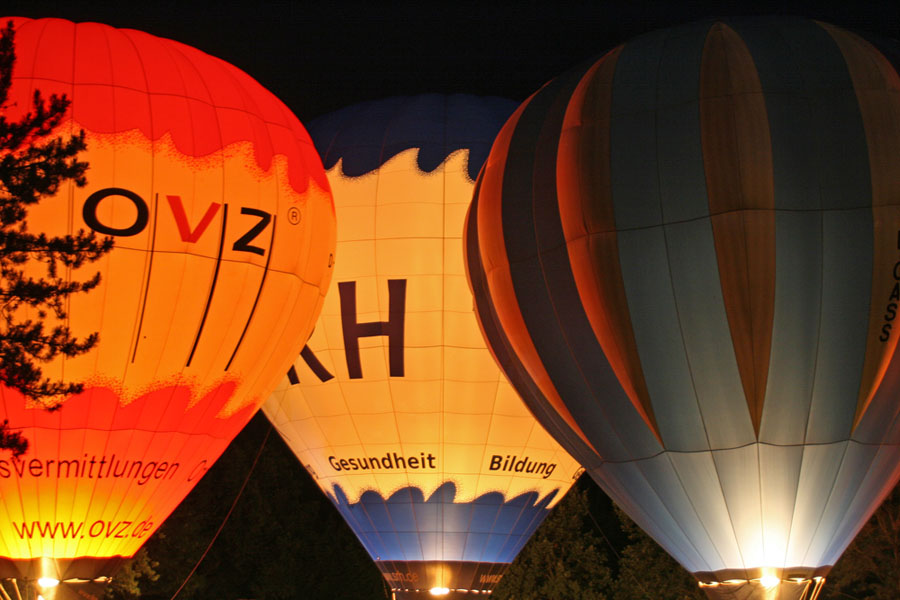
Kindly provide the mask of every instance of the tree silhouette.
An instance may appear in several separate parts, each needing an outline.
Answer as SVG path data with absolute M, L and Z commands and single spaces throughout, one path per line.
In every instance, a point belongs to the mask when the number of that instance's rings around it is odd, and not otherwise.
M 851 599 L 856 600 L 895 600 L 900 597 L 900 487 L 894 489 L 855 538 L 826 578 L 826 583 L 823 589 L 823 600 Z
M 389 600 L 383 577 L 339 513 L 289 449 L 259 411 L 187 497 L 147 542 L 146 551 L 156 564 L 157 579 L 144 577 L 140 582 L 140 597 L 146 600 L 170 600 L 178 588 L 185 584 L 176 600 L 206 600 L 212 598 L 284 600 Z M 234 509 L 217 538 L 216 533 L 234 502 Z M 133 596 L 117 593 L 110 597 L 125 600 Z
M 53 134 L 64 118 L 70 104 L 66 96 L 51 95 L 46 101 L 36 89 L 29 110 L 17 119 L 11 121 L 8 116 L 14 106 L 8 98 L 16 59 L 14 25 L 10 20 L 0 32 L 0 382 L 52 410 L 61 396 L 81 392 L 83 384 L 50 379 L 44 376 L 41 366 L 59 356 L 72 357 L 86 352 L 97 343 L 96 333 L 81 339 L 74 337 L 66 324 L 66 300 L 70 295 L 95 289 L 100 279 L 99 272 L 85 280 L 73 280 L 71 272 L 87 262 L 93 262 L 112 249 L 112 238 L 98 239 L 93 231 L 80 230 L 74 234 L 54 236 L 28 230 L 28 208 L 55 195 L 64 183 L 84 186 L 87 163 L 78 160 L 78 154 L 86 148 L 84 131 L 66 137 Z M 18 456 L 26 451 L 28 442 L 4 421 L 0 428 L 0 449 L 10 449 Z
M 493 594 L 496 600 L 701 600 L 705 597 L 696 580 L 673 559 L 602 493 L 588 477 L 584 476 L 552 511 L 513 563 Z
M 587 487 L 593 483 L 579 482 L 563 498 L 537 530 L 510 567 L 495 590 L 493 596 L 497 600 L 539 600 L 550 599 L 611 600 L 610 591 L 614 584 L 604 540 L 596 532 L 589 514 Z
M 629 541 L 619 556 L 618 571 L 613 597 L 617 600 L 702 600 L 706 597 L 700 588 L 696 579 L 691 575 L 649 536 L 634 523 L 617 505 L 614 509 L 620 520 L 622 530 Z

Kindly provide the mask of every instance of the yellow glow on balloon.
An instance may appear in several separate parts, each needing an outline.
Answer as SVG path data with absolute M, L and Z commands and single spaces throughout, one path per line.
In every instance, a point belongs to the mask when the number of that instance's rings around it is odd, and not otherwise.
M 539 425 L 498 368 L 484 342 L 474 314 L 472 297 L 465 275 L 461 237 L 473 183 L 466 174 L 467 151 L 456 151 L 434 172 L 423 172 L 416 163 L 416 148 L 398 153 L 377 171 L 356 178 L 343 175 L 340 162 L 328 172 L 339 222 L 335 276 L 316 327 L 307 345 L 333 379 L 321 381 L 302 357 L 295 362 L 299 386 L 285 378 L 264 409 L 327 494 L 338 484 L 352 504 L 367 490 L 376 490 L 386 498 L 396 490 L 410 486 L 420 489 L 426 498 L 448 480 L 456 485 L 455 502 L 468 502 L 488 492 L 501 492 L 506 499 L 536 490 L 541 498 L 558 489 L 552 507 L 569 487 L 579 466 Z M 391 340 L 385 335 L 358 338 L 361 377 L 351 377 L 344 340 L 346 315 L 342 315 L 341 299 L 354 291 L 357 323 L 390 321 L 391 281 L 405 280 L 405 305 L 403 377 L 391 376 Z M 407 468 L 394 468 L 400 458 Z
M 288 167 L 284 156 L 275 156 L 268 171 L 257 167 L 251 143 L 238 143 L 201 158 L 181 156 L 168 134 L 153 142 L 131 131 L 122 135 L 88 134 L 88 149 L 79 156 L 90 164 L 91 182 L 128 181 L 139 193 L 139 201 L 112 194 L 99 202 L 94 213 L 99 224 L 120 230 L 135 223 L 136 205 L 143 201 L 148 210 L 147 224 L 134 236 L 114 236 L 116 247 L 99 265 L 101 285 L 90 293 L 71 296 L 69 328 L 80 337 L 99 331 L 102 342 L 93 353 L 58 360 L 43 368 L 47 376 L 117 387 L 125 404 L 163 382 L 193 383 L 198 392 L 228 379 L 239 384 L 220 416 L 227 416 L 248 405 L 258 405 L 282 374 L 248 348 L 275 345 L 273 355 L 289 356 L 298 343 L 294 335 L 273 339 L 271 331 L 278 331 L 304 311 L 311 316 L 328 279 L 327 261 L 316 255 L 329 246 L 333 230 L 313 223 L 327 223 L 331 209 L 328 191 L 318 187 L 312 179 L 302 199 L 304 219 L 297 225 L 289 224 L 283 199 L 297 196 L 283 176 Z M 235 250 L 235 244 L 259 219 L 242 213 L 241 199 L 258 196 L 251 208 L 281 217 L 274 237 L 269 227 L 250 243 L 264 250 L 263 254 Z M 63 236 L 74 228 L 59 216 L 59 204 L 47 200 L 29 209 L 29 228 Z M 72 190 L 71 210 L 77 213 L 99 185 Z M 157 197 L 144 193 L 138 183 L 155 179 L 165 183 Z M 221 240 L 222 199 L 238 201 L 228 209 L 224 244 Z M 265 268 L 265 287 L 284 290 L 282 294 L 264 293 L 252 310 Z M 194 239 L 188 241 L 177 220 L 182 215 Z M 308 264 L 316 269 L 298 277 L 298 266 Z M 214 216 L 205 228 L 201 223 L 208 210 Z M 215 276 L 215 302 L 207 303 Z M 244 332 L 246 317 L 252 311 L 252 326 Z M 202 321 L 202 339 L 191 354 Z M 148 269 L 153 271 L 150 285 L 146 284 Z M 228 172 L 227 190 L 221 179 Z M 230 361 L 228 372 L 220 368 Z
M 577 479 L 581 467 L 546 433 L 505 378 L 485 344 L 474 312 L 473 299 L 465 274 L 462 234 L 474 183 L 468 176 L 468 150 L 455 151 L 428 173 L 419 167 L 417 147 L 397 153 L 374 171 L 355 177 L 345 175 L 339 160 L 327 174 L 334 194 L 338 226 L 335 275 L 320 317 L 303 353 L 262 409 L 357 534 L 392 589 L 446 595 L 452 590 L 494 587 L 534 529 Z
M 51 413 L 12 389 L 0 386 L 0 419 L 30 442 L 25 456 L 0 455 L 0 578 L 65 584 L 47 594 L 54 598 L 84 596 L 145 542 L 200 479 L 275 386 L 311 331 L 331 278 L 335 235 L 334 209 L 322 163 L 302 125 L 279 100 L 239 69 L 188 46 L 132 30 L 118 30 L 101 24 L 14 18 L 17 63 L 3 116 L 15 123 L 31 105 L 32 93 L 65 94 L 72 102 L 53 137 L 84 133 L 87 147 L 77 158 L 88 165 L 82 188 L 69 181 L 27 211 L 28 230 L 58 237 L 88 230 L 113 240 L 113 250 L 80 269 L 61 269 L 60 277 L 84 282 L 99 272 L 100 286 L 65 300 L 66 324 L 78 339 L 97 332 L 99 342 L 87 353 L 41 365 L 45 377 L 84 384 L 84 392 L 57 399 L 60 409 Z M 25 264 L 26 276 L 47 278 L 47 265 L 34 260 Z M 58 323 L 42 318 L 46 330 Z

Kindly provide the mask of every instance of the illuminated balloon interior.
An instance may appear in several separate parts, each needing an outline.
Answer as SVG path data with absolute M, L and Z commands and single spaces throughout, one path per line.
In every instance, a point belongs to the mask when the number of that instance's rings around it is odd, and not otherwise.
M 384 100 L 351 107 L 311 123 L 310 131 L 323 156 L 334 194 L 339 225 L 335 279 L 312 337 L 263 410 L 355 532 L 399 599 L 435 595 L 451 598 L 490 593 L 532 532 L 578 477 L 579 466 L 537 423 L 496 365 L 479 331 L 463 266 L 462 229 L 475 178 L 497 130 L 515 105 L 496 98 L 431 95 Z
M 301 124 L 280 101 L 237 68 L 188 46 L 135 31 L 54 19 L 14 19 L 16 60 L 6 117 L 14 121 L 29 107 L 33 92 L 68 95 L 72 105 L 56 135 L 86 133 L 87 149 L 78 158 L 89 163 L 86 187 L 66 186 L 28 211 L 28 229 L 59 235 L 90 229 L 113 238 L 116 247 L 99 261 L 70 275 L 84 280 L 98 270 L 102 278 L 99 288 L 70 297 L 67 323 L 79 338 L 98 331 L 99 343 L 91 352 L 45 365 L 45 376 L 84 383 L 83 393 L 59 400 L 60 410 L 48 413 L 9 388 L 0 388 L 0 416 L 29 440 L 29 451 L 22 458 L 0 455 L 0 578 L 42 588 L 46 599 L 98 597 L 90 582 L 104 583 L 123 558 L 132 556 L 204 474 L 277 383 L 311 331 L 331 275 L 335 235 L 333 205 L 321 161 Z
M 518 109 L 500 132 L 478 182 L 466 238 L 470 275 L 485 336 L 518 391 L 539 398 L 541 423 L 580 461 L 614 501 L 700 581 L 709 598 L 812 599 L 818 595 L 827 572 L 900 477 L 900 365 L 894 319 L 900 295 L 900 211 L 896 191 L 900 167 L 900 52 L 896 44 L 797 17 L 702 22 L 646 34 L 547 84 Z

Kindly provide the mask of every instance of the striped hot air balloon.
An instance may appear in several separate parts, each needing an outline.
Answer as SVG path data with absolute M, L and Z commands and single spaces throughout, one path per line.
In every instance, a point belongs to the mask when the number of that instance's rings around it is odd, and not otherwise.
M 193 48 L 136 31 L 54 19 L 14 19 L 16 59 L 9 100 L 0 113 L 14 122 L 30 107 L 33 93 L 66 94 L 72 103 L 55 136 L 84 131 L 87 148 L 78 158 L 88 163 L 84 188 L 69 183 L 28 210 L 29 231 L 62 236 L 90 229 L 114 239 L 114 249 L 97 262 L 70 273 L 78 281 L 100 271 L 100 286 L 69 298 L 67 324 L 78 339 L 97 331 L 100 340 L 90 352 L 42 365 L 46 377 L 84 384 L 84 392 L 57 400 L 60 409 L 49 413 L 10 388 L 0 387 L 0 417 L 30 442 L 25 456 L 0 455 L 0 597 L 100 598 L 98 588 L 125 558 L 132 556 L 194 486 L 273 389 L 312 329 L 330 279 L 335 230 L 333 205 L 322 163 L 301 123 L 278 99 L 239 69 Z M 42 265 L 33 260 L 27 273 L 42 276 Z
M 439 596 L 462 599 L 489 595 L 525 542 L 580 474 L 581 468 L 539 425 L 495 364 L 479 330 L 463 262 L 462 229 L 476 175 L 497 132 L 516 104 L 499 98 L 433 95 L 384 99 L 352 106 L 311 122 L 310 132 L 323 157 L 334 195 L 339 228 L 334 282 L 312 337 L 263 410 L 354 531 L 383 574 L 398 600 Z
M 648 34 L 548 83 L 519 108 L 500 132 L 480 177 L 468 224 L 469 271 L 486 337 L 518 390 L 541 399 L 543 424 L 574 454 L 615 501 L 700 581 L 711 598 L 815 598 L 826 574 L 899 477 L 900 359 L 895 358 L 900 279 L 900 53 L 896 44 L 798 17 L 703 22 Z

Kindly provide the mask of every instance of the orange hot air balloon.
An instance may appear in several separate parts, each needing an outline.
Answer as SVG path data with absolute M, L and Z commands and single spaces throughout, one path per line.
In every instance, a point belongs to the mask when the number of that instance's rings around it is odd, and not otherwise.
M 470 274 L 485 332 L 516 388 L 532 390 L 543 406 L 542 421 L 620 506 L 701 582 L 710 599 L 811 600 L 819 594 L 826 574 L 900 476 L 900 360 L 896 316 L 900 293 L 900 169 L 900 48 L 894 43 L 799 17 L 708 21 L 650 33 L 550 82 L 523 104 L 499 133 L 478 183 L 467 232 Z
M 78 157 L 89 163 L 86 187 L 67 186 L 28 211 L 29 230 L 61 235 L 89 228 L 114 238 L 115 248 L 94 265 L 103 278 L 98 289 L 70 297 L 68 325 L 78 338 L 99 331 L 99 344 L 89 353 L 45 365 L 45 376 L 84 383 L 84 393 L 61 399 L 60 410 L 50 413 L 26 401 L 19 393 L 0 387 L 0 416 L 31 442 L 22 459 L 0 455 L 0 577 L 41 591 L 43 598 L 92 597 L 91 584 L 109 576 L 123 557 L 131 557 L 203 475 L 278 382 L 309 335 L 330 279 L 335 239 L 334 210 L 324 168 L 303 126 L 279 100 L 239 69 L 188 46 L 133 30 L 118 30 L 98 23 L 14 19 L 17 58 L 6 116 L 16 120 L 34 92 L 66 94 L 72 102 L 60 133 L 85 131 L 88 149 Z M 33 588 L 39 578 L 44 583 L 62 582 L 53 588 Z

